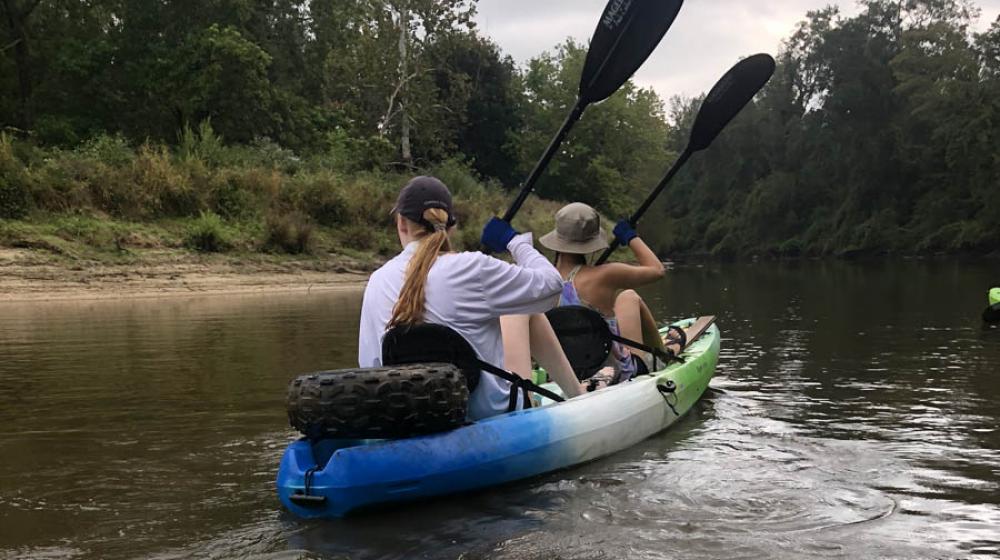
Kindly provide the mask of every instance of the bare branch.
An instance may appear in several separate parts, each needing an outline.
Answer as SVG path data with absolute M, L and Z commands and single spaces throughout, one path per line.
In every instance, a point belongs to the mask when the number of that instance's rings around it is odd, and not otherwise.
M 389 122 L 399 112 L 395 108 L 395 102 L 397 97 L 408 82 L 417 77 L 420 74 L 416 72 L 408 76 L 407 76 L 399 82 L 389 98 L 387 112 L 381 120 L 378 126 L 381 135 L 382 135 L 381 131 L 387 130 Z
M 0 48 L 0 53 L 4 52 L 14 47 L 22 41 L 22 39 L 18 38 L 4 47 Z

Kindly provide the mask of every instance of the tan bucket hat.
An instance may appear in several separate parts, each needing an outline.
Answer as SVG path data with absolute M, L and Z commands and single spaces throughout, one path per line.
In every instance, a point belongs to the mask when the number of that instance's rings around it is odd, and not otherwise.
M 554 230 L 543 236 L 538 241 L 548 249 L 562 253 L 575 254 L 587 254 L 605 249 L 609 246 L 606 233 L 600 225 L 600 216 L 593 208 L 583 203 L 571 203 L 560 209 L 555 216 L 556 226 Z

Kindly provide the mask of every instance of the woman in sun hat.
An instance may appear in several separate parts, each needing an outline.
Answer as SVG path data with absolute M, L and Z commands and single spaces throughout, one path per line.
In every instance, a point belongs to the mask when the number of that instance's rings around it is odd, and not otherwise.
M 614 230 L 616 242 L 630 247 L 639 264 L 608 263 L 597 266 L 588 265 L 586 255 L 608 248 L 606 234 L 601 226 L 599 214 L 591 207 L 582 203 L 571 203 L 560 209 L 555 216 L 556 228 L 538 240 L 545 247 L 556 252 L 555 265 L 564 280 L 559 305 L 582 305 L 598 311 L 605 319 L 613 333 L 631 340 L 640 341 L 653 348 L 663 348 L 663 342 L 658 333 L 657 324 L 649 308 L 634 289 L 654 282 L 664 277 L 664 268 L 660 260 L 638 236 L 627 220 L 619 221 Z M 635 375 L 648 372 L 648 357 L 615 341 L 612 348 L 613 364 L 618 381 L 626 381 Z
M 562 284 L 558 271 L 533 247 L 531 233 L 518 234 L 504 221 L 494 217 L 483 230 L 482 243 L 497 253 L 510 251 L 515 265 L 478 252 L 452 252 L 449 237 L 456 225 L 450 192 L 444 183 L 434 177 L 420 176 L 408 182 L 401 191 L 393 210 L 398 235 L 403 251 L 372 274 L 366 287 L 362 307 L 359 337 L 359 363 L 362 368 L 382 366 L 382 339 L 389 328 L 426 322 L 450 327 L 468 341 L 481 360 L 530 378 L 530 356 L 527 368 L 513 369 L 505 358 L 505 348 L 512 346 L 502 339 L 500 316 L 524 314 L 525 335 L 511 353 L 527 356 L 534 354 L 569 398 L 583 392 L 550 326 L 542 313 L 556 305 Z M 505 412 L 509 405 L 510 383 L 491 375 L 483 375 L 469 399 L 469 418 L 474 420 Z

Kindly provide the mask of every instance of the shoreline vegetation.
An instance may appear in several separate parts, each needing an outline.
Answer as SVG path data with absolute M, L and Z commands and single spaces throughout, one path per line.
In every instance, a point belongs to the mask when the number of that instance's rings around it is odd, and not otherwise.
M 19 26 L 0 28 L 0 44 L 16 46 L 0 52 L 0 252 L 0 278 L 87 279 L 86 270 L 106 268 L 117 274 L 204 265 L 206 274 L 309 273 L 366 273 L 399 250 L 388 212 L 401 185 L 416 173 L 436 174 L 454 191 L 460 228 L 455 241 L 458 249 L 476 249 L 482 224 L 505 209 L 571 106 L 587 48 L 569 39 L 520 66 L 475 28 L 475 0 L 429 0 L 331 5 L 305 1 L 247 6 L 126 1 L 116 4 L 81 4 L 69 10 L 54 2 L 12 3 Z M 699 260 L 1000 256 L 1000 150 L 1000 18 L 975 33 L 976 2 L 864 0 L 850 17 L 831 7 L 806 13 L 781 46 L 775 77 L 709 148 L 692 159 L 640 222 L 639 233 L 662 258 Z M 602 212 L 608 226 L 634 210 L 683 148 L 701 99 L 663 98 L 630 82 L 583 117 L 545 172 L 513 227 L 540 235 L 551 229 L 553 212 L 567 201 L 584 201 Z
M 44 150 L 0 136 L 0 178 L 24 189 L 20 199 L 0 190 L 0 204 L 23 206 L 19 219 L 0 219 L 0 301 L 129 297 L 201 293 L 231 293 L 339 288 L 364 282 L 369 272 L 400 251 L 389 210 L 409 173 L 377 172 L 338 173 L 277 147 L 229 148 L 218 142 L 210 127 L 203 126 L 180 151 L 146 145 L 133 149 L 123 138 L 102 136 L 73 151 Z M 507 202 L 507 193 L 495 185 L 486 184 L 461 162 L 449 161 L 425 171 L 445 180 L 455 194 L 459 228 L 453 238 L 457 250 L 476 250 L 482 225 Z M 543 232 L 559 204 L 539 200 L 519 216 L 518 223 L 526 231 Z
M 330 171 L 322 159 L 306 159 L 276 146 L 236 147 L 223 145 L 206 124 L 177 149 L 147 144 L 134 148 L 122 137 L 100 136 L 74 150 L 44 149 L 0 135 L 0 203 L 19 219 L 0 219 L 0 302 L 312 290 L 358 286 L 366 280 L 367 274 L 400 251 L 389 211 L 401 186 L 416 172 L 367 171 L 353 173 Z M 508 202 L 508 192 L 481 179 L 464 163 L 450 160 L 424 171 L 444 179 L 455 195 L 459 229 L 452 238 L 457 250 L 476 250 L 482 225 Z M 522 230 L 544 233 L 560 203 L 535 200 L 517 219 Z

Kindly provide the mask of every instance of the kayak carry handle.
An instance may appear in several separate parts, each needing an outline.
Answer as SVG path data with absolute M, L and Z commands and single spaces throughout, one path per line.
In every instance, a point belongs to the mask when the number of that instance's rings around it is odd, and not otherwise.
M 319 496 L 310 494 L 315 474 L 321 468 L 317 465 L 315 465 L 304 472 L 304 489 L 296 491 L 288 497 L 291 502 L 297 505 L 308 508 L 317 508 L 322 507 L 326 501 L 326 496 Z
M 661 384 L 657 384 L 657 388 L 664 398 L 664 401 L 674 414 L 676 416 L 680 416 L 674 405 L 676 404 L 677 400 L 676 392 L 677 388 L 676 383 L 672 380 L 667 380 Z M 673 396 L 675 402 L 670 402 L 670 397 Z
M 316 508 L 324 506 L 326 501 L 326 496 L 310 495 L 303 493 L 300 491 L 289 496 L 290 501 L 297 505 L 308 508 Z

